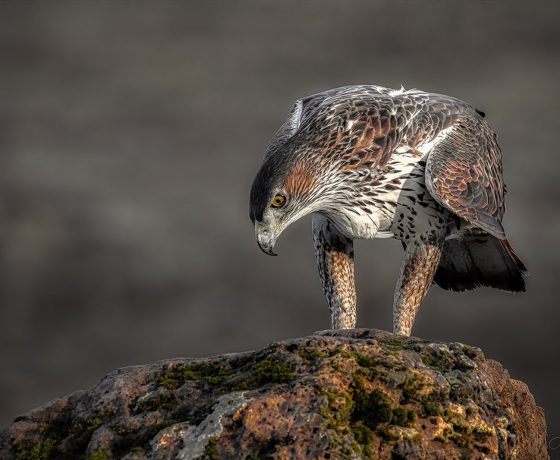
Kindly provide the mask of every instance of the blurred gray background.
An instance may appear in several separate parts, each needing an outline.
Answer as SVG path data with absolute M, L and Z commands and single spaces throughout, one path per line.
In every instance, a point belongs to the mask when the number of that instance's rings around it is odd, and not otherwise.
M 267 257 L 258 250 L 248 215 L 248 192 L 267 143 L 298 97 L 333 87 L 359 83 L 412 87 L 454 95 L 482 109 L 500 136 L 509 193 L 505 224 L 509 238 L 531 271 L 526 295 L 515 295 L 489 290 L 459 294 L 432 288 L 417 319 L 414 335 L 435 340 L 464 342 L 482 348 L 486 355 L 503 363 L 514 377 L 527 382 L 539 404 L 545 408 L 551 437 L 560 436 L 560 400 L 557 392 L 560 373 L 559 236 L 560 169 L 558 165 L 560 2 L 328 2 L 4 2 L 0 9 L 0 424 L 50 399 L 93 384 L 114 368 L 178 356 L 199 356 L 258 348 L 278 339 L 303 335 L 329 327 L 329 316 L 317 276 L 308 218 L 291 228 L 279 239 L 278 258 Z M 390 329 L 392 296 L 402 256 L 398 241 L 380 240 L 357 243 L 359 326 Z

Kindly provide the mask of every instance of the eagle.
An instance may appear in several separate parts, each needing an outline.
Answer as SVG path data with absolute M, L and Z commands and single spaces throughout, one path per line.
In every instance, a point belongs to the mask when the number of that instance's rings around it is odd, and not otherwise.
M 312 233 L 320 277 L 331 315 L 331 328 L 336 329 L 353 329 L 356 324 L 356 300 L 353 239 L 394 238 L 401 241 L 405 253 L 393 301 L 393 330 L 395 334 L 410 335 L 416 314 L 430 286 L 434 283 L 447 290 L 464 291 L 486 286 L 512 292 L 525 291 L 526 268 L 507 239 L 502 222 L 505 209 L 505 189 L 502 172 L 502 156 L 496 135 L 480 110 L 457 98 L 418 90 L 393 89 L 372 85 L 353 85 L 328 90 L 297 100 L 289 116 L 271 140 L 250 191 L 250 213 L 258 245 L 266 254 L 273 255 L 276 240 L 289 225 L 306 215 L 312 214 Z

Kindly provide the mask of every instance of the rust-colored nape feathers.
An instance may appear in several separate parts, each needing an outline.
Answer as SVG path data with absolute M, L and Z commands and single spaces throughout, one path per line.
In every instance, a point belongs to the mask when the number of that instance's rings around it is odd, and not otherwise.
M 317 182 L 317 177 L 313 167 L 313 162 L 298 161 L 292 168 L 284 182 L 284 189 L 289 197 L 303 197 L 309 194 Z

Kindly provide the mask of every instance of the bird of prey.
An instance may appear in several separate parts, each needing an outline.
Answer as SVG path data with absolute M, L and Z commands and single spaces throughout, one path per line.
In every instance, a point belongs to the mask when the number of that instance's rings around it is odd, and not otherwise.
M 487 286 L 514 292 L 525 290 L 526 269 L 508 241 L 501 221 L 505 211 L 501 152 L 494 132 L 484 118 L 484 113 L 465 102 L 449 96 L 416 90 L 398 90 L 371 85 L 358 85 L 337 88 L 302 98 L 296 102 L 289 116 L 273 137 L 252 186 L 250 197 L 250 213 L 259 247 L 272 256 L 276 239 L 289 225 L 303 216 L 313 213 L 312 230 L 320 277 L 330 310 L 332 329 L 354 329 L 356 321 L 356 298 L 353 255 L 353 240 L 391 237 L 401 241 L 406 251 L 396 288 L 393 306 L 393 333 L 410 335 L 415 316 L 426 293 L 433 281 L 446 290 L 462 291 Z

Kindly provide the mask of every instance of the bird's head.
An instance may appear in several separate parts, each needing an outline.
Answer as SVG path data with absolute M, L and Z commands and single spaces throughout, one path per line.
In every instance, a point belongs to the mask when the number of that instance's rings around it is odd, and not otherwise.
M 307 97 L 297 101 L 290 115 L 271 140 L 264 161 L 253 182 L 250 198 L 250 216 L 254 224 L 257 241 L 261 249 L 269 255 L 275 255 L 273 251 L 277 238 L 289 225 L 305 215 L 316 212 L 338 219 L 347 220 L 347 214 L 352 212 L 352 199 L 356 196 L 355 183 L 360 170 L 367 171 L 370 178 L 373 165 L 382 157 L 383 145 L 376 145 L 376 138 L 385 140 L 386 132 L 391 126 L 389 112 L 383 125 L 378 121 L 379 115 L 373 97 L 361 93 L 356 104 L 352 96 L 352 88 L 340 88 Z M 370 114 L 370 108 L 376 117 Z
M 269 255 L 276 255 L 273 250 L 278 237 L 289 225 L 305 215 L 319 210 L 321 201 L 321 194 L 320 179 L 313 161 L 308 158 L 302 158 L 295 155 L 285 154 L 287 155 L 274 155 L 266 159 L 257 174 L 253 183 L 250 196 L 250 216 L 255 226 L 255 234 L 258 244 L 262 251 Z

